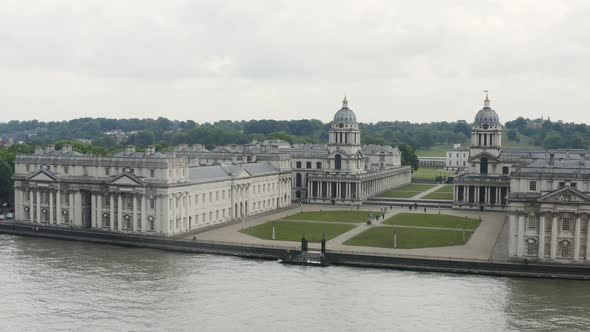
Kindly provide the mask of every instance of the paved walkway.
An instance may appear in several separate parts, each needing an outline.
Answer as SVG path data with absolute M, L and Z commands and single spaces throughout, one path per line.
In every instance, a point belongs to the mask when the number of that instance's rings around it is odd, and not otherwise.
M 411 199 L 420 199 L 431 193 L 436 191 L 445 186 L 445 184 L 439 184 L 434 187 L 425 191 L 422 192 L 412 197 Z
M 342 244 L 348 239 L 375 225 L 381 225 L 384 220 L 374 221 L 372 225 L 360 224 L 355 228 L 328 241 L 327 245 L 328 250 L 332 250 L 370 254 L 388 255 L 429 258 L 443 258 L 479 260 L 490 260 L 497 239 L 504 224 L 506 214 L 502 212 L 492 212 L 466 211 L 446 209 L 441 209 L 441 213 L 477 219 L 481 218 L 482 222 L 465 245 L 444 247 L 412 249 L 396 249 L 354 246 L 349 246 Z M 195 236 L 200 240 L 233 243 L 237 243 L 245 245 L 267 245 L 290 249 L 299 249 L 300 242 L 265 240 L 241 233 L 240 229 L 253 226 L 273 220 L 278 220 L 303 211 L 316 211 L 347 210 L 345 206 L 305 205 L 301 208 L 297 206 L 277 213 L 261 216 L 254 216 L 246 219 L 244 223 L 232 224 L 200 233 Z M 423 213 L 395 207 L 386 211 L 385 220 L 390 217 L 400 212 Z M 361 206 L 362 211 L 375 211 L 375 206 Z M 309 243 L 310 249 L 320 249 L 320 243 Z M 438 209 L 429 209 L 431 213 L 438 213 Z M 187 237 L 192 239 L 192 235 Z

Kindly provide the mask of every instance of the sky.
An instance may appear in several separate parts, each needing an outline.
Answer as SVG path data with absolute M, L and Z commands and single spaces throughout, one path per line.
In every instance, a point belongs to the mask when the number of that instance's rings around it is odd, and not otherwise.
M 417 122 L 471 120 L 483 105 L 484 90 L 489 90 L 492 105 L 504 123 L 517 117 L 542 117 L 571 122 L 590 122 L 588 85 L 590 74 L 590 0 L 501 0 L 497 1 L 449 0 L 384 1 L 232 0 L 83 0 L 2 0 L 0 4 L 0 120 L 64 120 L 81 117 L 147 118 L 165 117 L 202 123 L 220 120 L 287 119 L 312 118 L 330 122 L 345 93 L 360 122 L 397 121 Z

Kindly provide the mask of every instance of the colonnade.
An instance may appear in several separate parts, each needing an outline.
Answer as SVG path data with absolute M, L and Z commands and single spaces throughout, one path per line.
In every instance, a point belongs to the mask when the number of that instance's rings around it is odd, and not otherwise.
M 506 197 L 509 191 L 509 187 L 501 186 L 471 185 L 455 185 L 453 193 L 453 201 L 460 204 L 481 203 L 488 205 L 502 205 L 506 204 Z
M 533 215 L 518 211 L 509 213 L 509 257 L 535 257 L 541 259 L 562 259 L 575 261 L 584 259 L 590 262 L 590 219 L 588 214 L 584 213 L 543 212 L 537 215 Z
M 316 180 L 312 178 L 307 180 L 307 197 L 308 201 L 318 201 L 334 199 L 344 201 L 363 201 L 370 197 L 386 191 L 390 189 L 409 182 L 409 180 L 405 181 L 400 174 L 380 178 L 368 179 L 362 179 L 354 181 L 334 179 Z

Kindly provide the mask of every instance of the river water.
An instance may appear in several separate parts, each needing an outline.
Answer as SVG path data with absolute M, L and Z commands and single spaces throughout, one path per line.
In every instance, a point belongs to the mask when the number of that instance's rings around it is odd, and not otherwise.
M 340 267 L 323 268 L 287 266 L 273 262 L 209 255 L 176 253 L 156 250 L 3 235 L 0 234 L 0 330 L 39 330 L 125 331 L 134 330 L 163 331 L 430 331 L 575 330 L 590 331 L 590 282 L 517 278 L 507 278 Z

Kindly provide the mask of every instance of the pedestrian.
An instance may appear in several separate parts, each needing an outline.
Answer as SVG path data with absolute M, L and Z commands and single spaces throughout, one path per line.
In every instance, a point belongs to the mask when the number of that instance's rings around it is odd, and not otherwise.
M 426 207 L 424 207 L 424 212 L 426 212 Z
M 196 236 L 193 236 L 192 239 L 194 242 L 196 240 Z
M 410 211 L 412 210 L 412 206 L 410 204 L 408 207 Z

